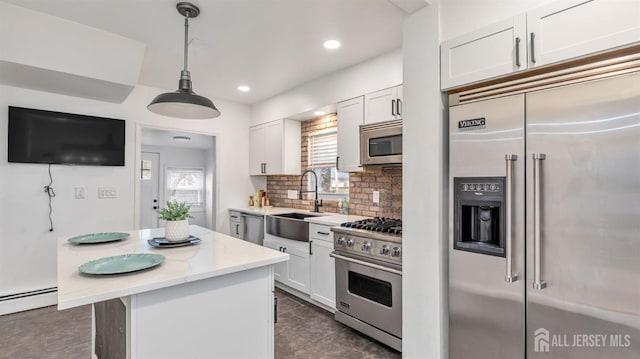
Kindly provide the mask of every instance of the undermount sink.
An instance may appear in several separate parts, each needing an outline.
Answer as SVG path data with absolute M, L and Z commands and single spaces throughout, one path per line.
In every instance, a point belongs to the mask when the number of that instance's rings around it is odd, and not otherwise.
M 305 218 L 322 216 L 325 214 L 317 214 L 293 212 L 291 213 L 286 213 L 270 215 L 266 215 L 266 231 L 268 234 L 287 239 L 305 242 L 309 242 L 309 222 L 304 221 Z

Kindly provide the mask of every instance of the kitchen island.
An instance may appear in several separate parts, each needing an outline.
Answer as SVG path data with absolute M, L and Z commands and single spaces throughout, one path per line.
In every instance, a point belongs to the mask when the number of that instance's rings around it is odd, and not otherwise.
M 272 265 L 289 260 L 289 255 L 240 240 L 196 226 L 190 226 L 190 233 L 203 241 L 196 245 L 174 248 L 153 248 L 146 242 L 150 238 L 164 236 L 164 229 L 152 229 L 128 232 L 130 237 L 121 241 L 99 244 L 71 245 L 65 237 L 58 240 L 58 310 L 89 304 L 94 304 L 94 345 L 99 358 L 120 356 L 124 352 L 126 358 L 202 358 L 209 357 L 232 358 L 272 358 L 274 354 L 274 281 Z M 84 263 L 100 258 L 121 255 L 127 253 L 155 253 L 165 255 L 165 261 L 157 267 L 142 271 L 116 275 L 84 275 L 77 268 Z

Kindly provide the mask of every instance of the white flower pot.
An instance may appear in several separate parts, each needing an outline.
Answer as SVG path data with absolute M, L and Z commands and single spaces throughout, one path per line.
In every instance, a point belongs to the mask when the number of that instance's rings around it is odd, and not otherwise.
M 179 241 L 187 239 L 190 235 L 189 230 L 189 224 L 187 219 L 179 221 L 166 221 L 165 232 L 165 238 L 169 241 Z

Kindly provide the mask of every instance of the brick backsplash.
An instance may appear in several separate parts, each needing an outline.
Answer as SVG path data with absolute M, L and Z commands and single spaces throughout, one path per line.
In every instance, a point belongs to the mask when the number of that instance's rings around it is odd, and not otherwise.
M 380 173 L 362 172 L 351 172 L 349 178 L 349 214 L 357 215 L 402 218 L 402 168 L 387 168 Z M 305 200 L 287 199 L 287 190 L 300 190 L 300 176 L 282 175 L 269 175 L 267 179 L 267 192 L 272 206 L 313 210 L 313 194 L 305 195 Z M 337 127 L 337 117 L 333 115 L 327 115 L 301 123 L 301 170 L 305 170 L 308 162 L 308 137 L 310 133 L 324 129 L 329 129 Z M 324 200 L 320 210 L 324 212 L 338 212 L 338 201 L 332 200 Z M 376 190 L 380 192 L 380 201 L 377 205 L 373 203 L 373 192 Z

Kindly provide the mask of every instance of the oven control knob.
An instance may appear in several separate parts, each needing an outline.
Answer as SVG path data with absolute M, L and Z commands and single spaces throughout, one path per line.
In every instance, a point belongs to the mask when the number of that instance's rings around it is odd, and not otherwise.
M 352 239 L 348 239 L 346 243 L 347 247 L 353 247 L 354 243 L 354 240 Z
M 400 257 L 401 255 L 401 248 L 399 247 L 393 247 L 391 254 L 392 257 Z
M 389 255 L 390 253 L 390 247 L 387 245 L 383 245 L 380 250 L 380 254 L 383 255 Z
M 344 236 L 343 238 L 342 236 L 338 238 L 336 242 L 337 242 L 338 245 L 345 245 L 345 241 L 346 243 Z
M 364 242 L 361 247 L 362 251 L 368 251 L 366 252 L 370 251 L 371 247 L 371 243 L 369 242 Z

